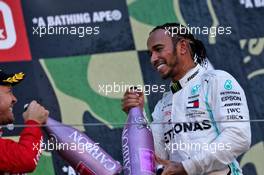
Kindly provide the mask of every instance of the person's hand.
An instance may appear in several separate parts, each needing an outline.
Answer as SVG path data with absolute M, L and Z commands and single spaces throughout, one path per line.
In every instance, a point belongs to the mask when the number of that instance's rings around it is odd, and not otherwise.
M 140 91 L 128 89 L 125 93 L 123 98 L 122 101 L 122 110 L 127 113 L 129 112 L 129 111 L 132 107 L 136 107 L 139 106 L 143 111 L 144 103 L 144 93 Z
M 184 168 L 182 164 L 182 163 L 166 160 L 159 158 L 156 154 L 155 156 L 155 160 L 158 164 L 162 164 L 164 167 L 164 169 L 161 175 L 187 175 L 187 173 Z
M 47 120 L 49 113 L 49 111 L 44 108 L 44 107 L 39 104 L 34 100 L 29 104 L 29 105 L 27 109 L 23 114 L 24 121 L 26 122 L 28 120 L 33 120 L 41 124 L 45 124 Z

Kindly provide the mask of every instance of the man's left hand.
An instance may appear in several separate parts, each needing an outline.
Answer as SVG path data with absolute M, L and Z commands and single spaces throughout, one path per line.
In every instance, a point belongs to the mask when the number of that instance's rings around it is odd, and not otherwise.
M 160 164 L 164 165 L 164 169 L 162 173 L 162 175 L 187 175 L 187 174 L 182 164 L 182 163 L 166 160 L 160 158 L 156 155 L 155 154 L 155 159 L 158 164 Z

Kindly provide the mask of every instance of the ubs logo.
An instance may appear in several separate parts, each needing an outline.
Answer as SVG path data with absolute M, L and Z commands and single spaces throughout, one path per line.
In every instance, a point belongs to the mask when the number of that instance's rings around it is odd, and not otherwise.
M 11 11 L 10 7 L 5 2 L 1 1 L 0 2 L 0 21 L 4 21 L 0 23 L 0 49 L 7 49 L 11 48 L 15 45 L 17 37 L 16 34 L 13 17 Z

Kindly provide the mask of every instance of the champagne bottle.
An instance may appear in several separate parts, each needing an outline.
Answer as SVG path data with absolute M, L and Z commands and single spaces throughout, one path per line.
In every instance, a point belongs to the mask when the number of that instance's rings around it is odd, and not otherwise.
M 124 162 L 123 169 L 125 175 L 154 175 L 155 170 L 154 153 L 154 143 L 152 133 L 144 116 L 140 107 L 135 107 L 130 109 L 126 125 L 124 127 L 122 135 L 122 140 L 123 162 Z
M 65 160 L 82 175 L 110 175 L 119 174 L 122 170 L 120 163 L 116 161 L 94 142 L 87 136 L 85 134 L 70 126 L 65 125 L 51 118 L 48 118 L 47 123 L 46 130 L 50 136 L 50 140 L 55 144 L 55 148 L 59 153 L 61 157 Z

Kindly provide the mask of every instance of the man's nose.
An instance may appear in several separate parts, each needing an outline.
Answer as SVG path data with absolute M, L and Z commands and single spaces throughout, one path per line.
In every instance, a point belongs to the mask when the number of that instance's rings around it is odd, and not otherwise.
M 151 62 L 153 66 L 154 64 L 158 59 L 158 57 L 156 53 L 154 51 L 151 56 Z
M 12 94 L 12 104 L 15 104 L 17 102 L 17 98 Z

